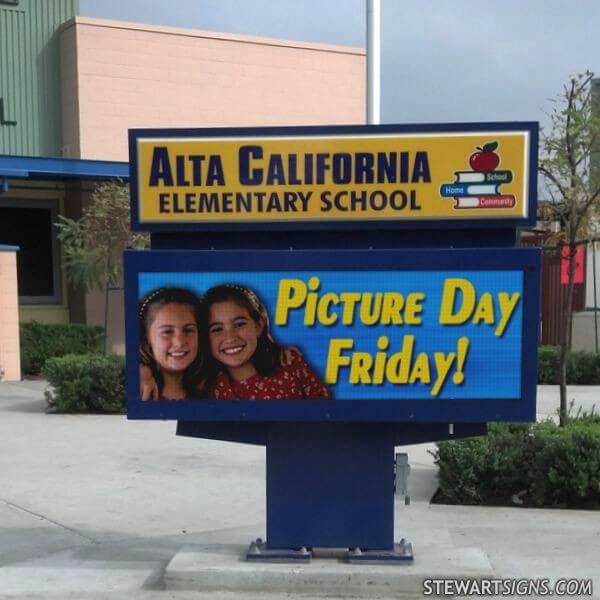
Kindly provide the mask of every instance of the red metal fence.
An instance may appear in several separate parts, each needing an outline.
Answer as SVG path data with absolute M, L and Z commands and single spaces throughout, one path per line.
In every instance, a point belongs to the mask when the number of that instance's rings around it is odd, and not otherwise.
M 561 284 L 561 269 L 562 245 L 553 247 L 542 247 L 542 271 L 541 294 L 541 322 L 540 343 L 544 345 L 557 345 L 561 343 L 563 325 L 562 324 L 564 307 L 566 300 L 567 285 Z M 573 311 L 585 310 L 585 281 L 581 284 L 574 284 Z M 528 246 L 536 245 L 525 239 L 521 243 Z

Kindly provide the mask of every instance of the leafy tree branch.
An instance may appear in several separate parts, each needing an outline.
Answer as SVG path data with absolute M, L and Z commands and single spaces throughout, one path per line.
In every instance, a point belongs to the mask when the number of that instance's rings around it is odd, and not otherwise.
M 568 278 L 566 300 L 563 309 L 563 326 L 559 367 L 560 399 L 560 421 L 563 426 L 567 421 L 566 367 L 571 344 L 573 295 L 574 289 L 575 262 L 578 240 L 589 237 L 595 233 L 600 213 L 600 183 L 591 176 L 594 155 L 598 150 L 597 145 L 600 138 L 600 116 L 593 111 L 594 98 L 592 92 L 593 73 L 586 71 L 570 78 L 550 115 L 550 126 L 542 134 L 542 150 L 540 158 L 540 172 L 544 175 L 548 194 L 552 200 L 563 226 L 556 241 L 570 249 L 566 254 Z

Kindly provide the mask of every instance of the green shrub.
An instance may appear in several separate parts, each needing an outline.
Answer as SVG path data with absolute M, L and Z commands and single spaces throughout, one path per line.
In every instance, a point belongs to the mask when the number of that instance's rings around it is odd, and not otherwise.
M 522 448 L 528 435 L 528 426 L 515 424 L 505 425 L 491 424 L 487 436 L 461 440 L 456 440 L 440 443 L 434 455 L 435 461 L 439 468 L 439 480 L 441 493 L 449 502 L 465 504 L 503 503 L 511 494 L 520 492 L 526 483 L 523 473 L 517 467 L 522 459 Z M 512 491 L 507 497 L 507 489 Z
M 20 335 L 22 370 L 24 374 L 40 374 L 48 358 L 63 356 L 69 354 L 83 354 L 101 351 L 103 339 L 103 328 L 89 326 L 81 324 L 46 324 L 35 322 L 22 323 L 20 327 Z
M 600 418 L 572 419 L 564 429 L 550 422 L 534 429 L 530 442 L 530 504 L 538 506 L 572 507 L 582 505 L 595 505 L 600 508 Z
M 558 376 L 559 356 L 560 348 L 556 346 L 542 346 L 538 348 L 538 383 L 543 384 L 554 384 L 558 383 Z
M 574 385 L 596 385 L 600 384 L 600 353 L 578 351 L 570 354 L 567 366 L 567 382 Z
M 487 436 L 463 440 L 441 442 L 433 455 L 439 468 L 439 484 L 442 498 L 451 503 L 466 504 L 511 504 L 515 495 L 528 506 L 585 507 L 600 508 L 600 415 L 588 415 L 570 419 L 563 429 L 550 421 L 533 425 L 491 424 Z
M 579 351 L 570 353 L 567 363 L 567 383 L 571 385 L 600 385 L 600 353 Z M 558 373 L 560 348 L 556 346 L 541 346 L 538 350 L 538 383 L 543 384 L 558 384 Z
M 43 372 L 51 387 L 45 394 L 48 406 L 59 412 L 90 412 L 119 413 L 124 412 L 125 404 L 125 362 L 123 357 L 114 355 L 90 354 L 72 354 L 61 357 L 51 358 L 46 361 Z

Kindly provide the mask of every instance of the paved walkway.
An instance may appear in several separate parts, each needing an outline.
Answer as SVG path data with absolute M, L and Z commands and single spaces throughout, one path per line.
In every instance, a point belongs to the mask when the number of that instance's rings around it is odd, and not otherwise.
M 0 597 L 30 598 L 200 598 L 260 598 L 265 594 L 161 592 L 163 568 L 181 547 L 197 543 L 223 553 L 242 553 L 250 539 L 264 535 L 265 511 L 264 469 L 265 453 L 262 447 L 176 437 L 174 422 L 129 422 L 122 416 L 71 415 L 44 414 L 43 381 L 28 381 L 16 384 L 0 383 Z M 397 502 L 397 538 L 405 537 L 413 542 L 417 558 L 440 549 L 473 549 L 485 553 L 496 577 L 577 577 L 594 579 L 594 594 L 600 597 L 600 513 L 587 511 L 437 506 L 428 505 L 436 486 L 435 471 L 428 445 L 408 447 L 411 466 L 411 506 Z M 600 387 L 570 388 L 570 397 L 587 411 L 600 404 Z M 540 386 L 538 404 L 540 419 L 555 413 L 559 392 L 552 386 Z

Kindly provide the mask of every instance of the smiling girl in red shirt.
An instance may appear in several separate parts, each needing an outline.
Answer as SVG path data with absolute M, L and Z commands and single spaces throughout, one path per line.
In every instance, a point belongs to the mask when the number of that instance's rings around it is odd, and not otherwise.
M 331 392 L 324 384 L 300 355 L 295 353 L 289 365 L 281 365 L 282 347 L 274 341 L 269 331 L 269 323 L 267 311 L 257 296 L 250 288 L 236 285 L 219 285 L 208 290 L 201 301 L 201 322 L 203 326 L 203 339 L 208 349 L 205 370 L 210 397 L 219 400 L 268 400 L 331 399 Z

